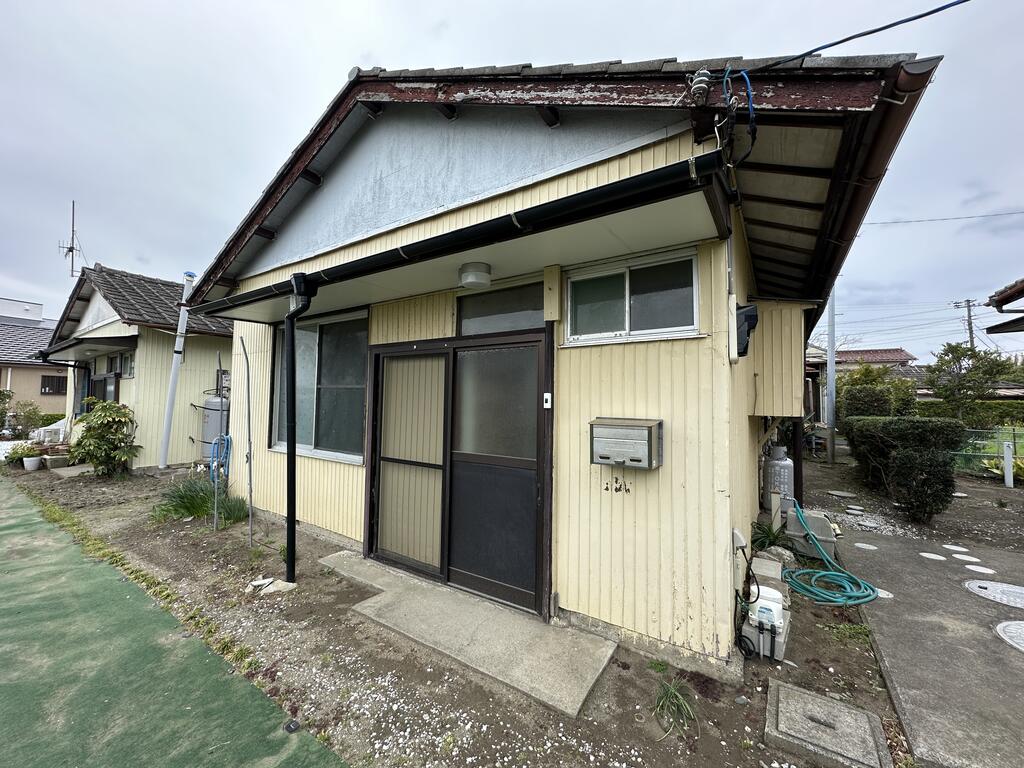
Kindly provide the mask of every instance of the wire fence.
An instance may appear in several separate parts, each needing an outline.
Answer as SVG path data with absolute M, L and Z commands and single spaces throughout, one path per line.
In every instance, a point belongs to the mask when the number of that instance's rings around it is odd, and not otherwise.
M 1024 457 L 1024 427 L 1001 427 L 988 430 L 967 430 L 967 439 L 963 450 L 954 454 L 957 471 L 975 474 L 986 474 L 997 473 L 1002 476 L 1003 447 L 1005 442 L 1009 442 L 1014 446 L 1013 456 Z

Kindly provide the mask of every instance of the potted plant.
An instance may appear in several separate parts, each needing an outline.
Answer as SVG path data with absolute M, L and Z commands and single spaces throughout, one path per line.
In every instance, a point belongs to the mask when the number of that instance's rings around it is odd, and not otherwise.
M 36 470 L 40 468 L 42 452 L 39 447 L 29 443 L 23 443 L 14 446 L 6 453 L 5 460 L 8 465 L 15 465 L 20 461 L 26 470 Z
M 28 471 L 34 471 L 39 470 L 42 466 L 43 456 L 26 456 L 21 459 L 25 470 Z

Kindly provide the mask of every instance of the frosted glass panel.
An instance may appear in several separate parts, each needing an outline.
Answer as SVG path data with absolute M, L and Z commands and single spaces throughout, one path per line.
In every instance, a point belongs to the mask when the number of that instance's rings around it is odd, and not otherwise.
M 456 362 L 456 405 L 454 450 L 465 453 L 535 459 L 537 450 L 538 364 L 536 346 L 458 351 Z
M 296 367 L 297 373 L 296 428 L 296 440 L 299 445 L 313 445 L 314 409 L 316 389 L 316 366 L 318 331 L 316 326 L 296 328 Z M 285 414 L 285 390 L 283 358 L 283 331 L 279 331 L 277 349 L 278 406 L 277 423 L 277 439 L 281 442 L 286 441 Z
M 571 334 L 578 335 L 621 332 L 625 330 L 625 274 L 619 274 L 573 281 L 571 285 Z
M 630 331 L 656 330 L 657 329 L 694 326 L 693 276 L 693 261 L 687 260 L 641 268 L 631 269 L 629 274 L 630 294 Z

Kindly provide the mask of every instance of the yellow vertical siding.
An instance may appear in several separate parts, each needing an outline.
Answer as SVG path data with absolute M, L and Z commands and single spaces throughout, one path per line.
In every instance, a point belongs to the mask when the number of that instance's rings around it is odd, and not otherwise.
M 755 381 L 755 401 L 753 407 L 753 415 L 776 417 L 803 417 L 804 360 L 804 325 L 803 312 L 806 305 L 793 303 L 764 301 L 757 303 L 759 318 L 757 327 L 752 336 L 751 353 L 754 361 Z
M 724 309 L 724 247 L 699 248 L 701 338 L 558 349 L 555 360 L 554 530 L 554 586 L 563 607 L 643 635 L 677 644 L 716 658 L 727 657 L 732 641 L 729 625 L 732 600 L 729 555 L 728 357 Z M 650 473 L 589 464 L 589 421 L 598 416 L 654 418 L 664 419 L 664 465 Z
M 159 446 L 163 427 L 174 340 L 174 333 L 145 328 L 141 330 L 135 361 L 135 377 L 120 381 L 121 401 L 133 408 L 139 426 L 136 441 L 142 448 L 134 463 L 135 468 L 157 466 L 159 459 Z M 183 359 L 179 373 L 168 458 L 169 464 L 184 464 L 200 460 L 201 413 L 192 404 L 200 405 L 207 396 L 203 391 L 214 389 L 216 382 L 217 354 L 220 353 L 223 367 L 229 370 L 232 364 L 231 339 L 211 336 L 191 335 L 186 338 Z
M 383 344 L 435 338 L 443 338 L 455 335 L 456 300 L 454 291 L 446 291 L 375 305 L 371 309 L 370 344 Z

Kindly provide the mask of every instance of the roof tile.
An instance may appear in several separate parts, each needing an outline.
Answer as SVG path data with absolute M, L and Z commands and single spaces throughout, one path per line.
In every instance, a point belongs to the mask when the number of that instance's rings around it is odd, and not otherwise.
M 39 325 L 34 327 L 23 323 L 10 323 L 0 320 L 0 363 L 9 364 L 15 363 L 34 364 L 41 364 L 40 360 L 32 358 L 41 350 L 47 348 L 53 329 Z

